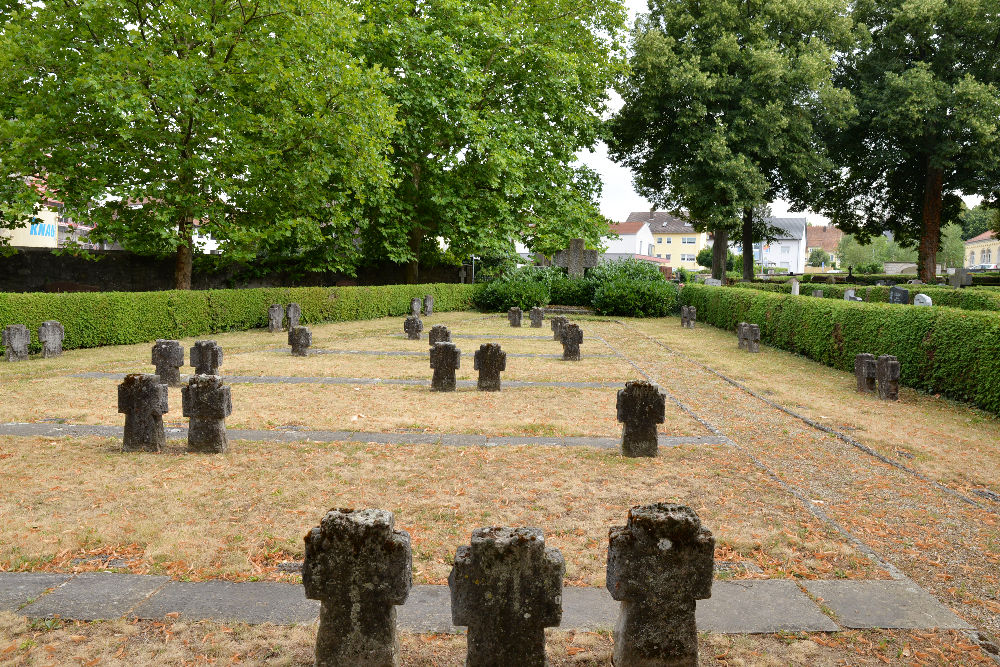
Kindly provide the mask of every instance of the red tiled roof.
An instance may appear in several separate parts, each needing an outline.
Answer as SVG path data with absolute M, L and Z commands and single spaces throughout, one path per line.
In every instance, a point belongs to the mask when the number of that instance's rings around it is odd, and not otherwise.
M 967 240 L 966 243 L 989 240 L 996 238 L 996 235 L 994 231 L 990 230 L 983 233 Z
M 636 234 L 647 221 L 640 221 L 634 222 L 628 221 L 630 222 L 618 223 L 612 224 L 610 228 L 612 232 L 621 235 L 629 235 Z

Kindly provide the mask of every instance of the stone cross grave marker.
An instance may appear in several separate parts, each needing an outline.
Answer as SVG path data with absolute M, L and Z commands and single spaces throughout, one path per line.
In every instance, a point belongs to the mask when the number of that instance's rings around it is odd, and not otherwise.
M 190 360 L 191 364 L 195 369 L 195 374 L 202 375 L 219 375 L 219 369 L 223 362 L 223 349 L 213 340 L 196 341 L 190 349 Z
M 658 386 L 645 381 L 630 381 L 617 394 L 617 420 L 623 424 L 623 433 L 621 445 L 623 455 L 629 457 L 655 457 L 658 449 L 657 425 L 665 421 L 665 396 Z
M 419 340 L 423 327 L 421 319 L 417 316 L 410 315 L 404 320 L 404 331 L 407 335 L 407 338 L 411 340 Z
M 899 384 L 901 369 L 900 363 L 895 356 L 887 355 L 880 355 L 876 361 L 876 371 L 879 397 L 883 400 L 898 400 Z
M 395 607 L 404 603 L 412 586 L 411 543 L 407 532 L 394 529 L 394 518 L 391 512 L 379 509 L 332 509 L 323 518 L 319 526 L 312 528 L 305 538 L 305 556 L 302 578 L 307 598 L 320 600 L 321 605 L 314 664 L 318 667 L 396 667 L 399 663 Z
M 529 312 L 529 317 L 531 324 L 531 328 L 542 328 L 542 324 L 544 317 L 544 310 L 539 307 L 533 307 Z
M 562 328 L 566 326 L 569 322 L 568 318 L 564 316 L 555 316 L 550 321 L 550 327 L 553 332 L 553 340 L 561 340 L 561 334 Z
M 760 333 L 759 325 L 755 324 L 749 324 L 745 322 L 740 322 L 737 326 L 738 348 L 751 353 L 759 353 Z
M 863 393 L 873 393 L 876 389 L 876 360 L 874 355 L 869 353 L 856 354 L 855 361 L 855 372 L 857 387 L 857 391 Z
M 515 306 L 510 308 L 507 315 L 508 320 L 511 327 L 520 328 L 522 323 L 523 312 L 520 307 Z
M 681 320 L 682 328 L 689 328 L 693 329 L 697 320 L 697 310 L 695 306 L 681 306 Z
M 812 296 L 815 298 L 824 298 L 825 292 L 821 289 L 816 289 L 812 291 Z
M 632 507 L 625 526 L 611 528 L 609 532 L 606 585 L 613 599 L 621 602 L 619 618 L 614 631 L 614 653 L 612 661 L 616 667 L 671 667 L 698 664 L 698 641 L 695 612 L 697 600 L 711 598 L 715 540 L 711 532 L 702 525 L 696 513 L 687 506 L 666 503 Z
M 562 617 L 561 600 L 565 563 L 558 549 L 546 547 L 543 533 L 539 528 L 517 527 L 490 527 L 473 530 L 470 545 L 458 547 L 449 580 L 453 624 L 468 627 L 466 666 L 471 667 L 497 667 L 501 666 L 546 667 L 544 628 L 558 626 Z
M 228 443 L 225 420 L 232 412 L 231 391 L 229 386 L 224 384 L 222 378 L 217 375 L 196 375 L 189 379 L 188 384 L 181 389 L 182 397 L 182 415 L 189 418 L 188 442 L 187 451 L 195 453 L 225 453 L 228 448 Z
M 581 328 L 576 323 L 568 323 L 560 329 L 560 339 L 563 346 L 563 360 L 572 360 L 577 361 L 581 360 L 580 347 L 583 341 L 583 333 Z
M 294 327 L 299 326 L 301 315 L 301 306 L 297 303 L 290 303 L 287 307 L 287 311 L 288 329 L 290 330 Z
M 273 333 L 278 332 L 283 330 L 284 308 L 281 304 L 272 304 L 268 309 L 268 332 Z
M 294 356 L 308 356 L 308 350 L 312 343 L 312 334 L 310 328 L 303 326 L 295 326 L 289 328 L 288 335 L 288 342 L 291 348 L 291 354 Z
M 894 286 L 890 288 L 888 297 L 891 304 L 909 304 L 909 290 L 898 286 Z
M 553 258 L 553 263 L 557 266 L 566 268 L 569 277 L 584 277 L 585 269 L 597 266 L 598 258 L 598 251 L 585 249 L 583 239 L 572 239 L 568 249 L 558 251 Z
M 5 346 L 7 362 L 13 362 L 24 361 L 29 358 L 28 347 L 30 340 L 30 333 L 26 325 L 20 324 L 13 324 L 5 327 L 0 335 L 0 341 Z
M 422 300 L 418 297 L 412 297 L 410 304 L 410 315 L 414 317 L 419 317 L 422 307 Z
M 184 352 L 179 341 L 173 340 L 158 339 L 153 346 L 151 354 L 151 360 L 162 383 L 171 386 L 180 386 L 180 367 L 184 365 Z
M 487 343 L 480 346 L 479 350 L 474 353 L 474 370 L 479 371 L 477 387 L 481 391 L 501 391 L 501 380 L 500 373 L 506 370 L 506 352 L 502 351 L 501 346 L 495 343 Z
M 791 286 L 791 295 L 800 295 L 800 284 L 798 280 L 793 278 L 790 282 Z
M 438 342 L 451 342 L 451 334 L 449 328 L 445 325 L 439 324 L 431 327 L 428 337 L 429 345 L 433 347 Z
M 954 274 L 950 275 L 948 281 L 952 287 L 959 288 L 973 285 L 972 277 L 968 270 L 963 268 L 957 268 Z
M 854 300 L 856 293 L 855 289 L 847 289 L 844 293 L 844 300 L 849 301 Z
M 62 324 L 54 320 L 42 322 L 44 323 L 38 328 L 38 338 L 42 345 L 42 358 L 48 358 L 61 356 L 63 349 L 63 343 L 65 336 L 65 331 Z
M 429 316 L 433 314 L 434 302 L 434 296 L 429 294 L 424 296 L 423 303 L 423 311 L 425 316 Z
M 128 374 L 118 388 L 118 412 L 126 415 L 122 451 L 160 452 L 165 444 L 165 436 L 162 415 L 168 412 L 168 389 L 159 376 L 154 374 Z
M 461 351 L 453 342 L 437 342 L 430 350 L 430 366 L 433 370 L 431 386 L 433 391 L 454 391 L 456 387 L 455 373 L 460 366 Z
M 710 278 L 705 278 L 704 284 L 708 286 L 722 286 L 722 282 L 720 279 Z
M 917 293 L 914 298 L 914 305 L 927 307 L 928 306 L 932 306 L 933 304 L 931 297 L 927 295 L 922 293 Z

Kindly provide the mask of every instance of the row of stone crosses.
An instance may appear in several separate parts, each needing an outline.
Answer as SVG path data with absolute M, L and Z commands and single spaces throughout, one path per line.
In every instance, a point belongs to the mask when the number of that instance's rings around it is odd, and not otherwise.
M 622 603 L 614 633 L 613 664 L 617 667 L 660 667 L 698 664 L 698 641 L 695 612 L 697 600 L 710 598 L 713 579 L 715 538 L 690 507 L 666 502 L 630 508 L 626 525 L 609 529 L 606 586 L 612 598 Z M 302 578 L 307 598 L 322 602 L 314 661 L 318 667 L 391 667 L 399 664 L 395 607 L 404 603 L 412 586 L 411 543 L 409 533 L 394 528 L 394 514 L 383 509 L 331 509 L 305 537 L 305 558 Z M 469 544 L 457 548 L 449 580 L 453 624 L 468 627 L 466 664 L 470 667 L 542 667 L 546 665 L 544 628 L 558 626 L 562 616 L 562 594 L 565 563 L 559 549 L 546 546 L 542 530 L 528 527 L 487 527 L 474 530 Z
M 0 335 L 0 341 L 5 348 L 7 361 L 12 362 L 26 361 L 29 357 L 30 331 L 27 326 L 22 324 L 13 324 L 5 327 Z M 38 330 L 38 338 L 42 346 L 42 358 L 59 357 L 62 353 L 65 330 L 62 324 L 54 320 L 42 322 Z

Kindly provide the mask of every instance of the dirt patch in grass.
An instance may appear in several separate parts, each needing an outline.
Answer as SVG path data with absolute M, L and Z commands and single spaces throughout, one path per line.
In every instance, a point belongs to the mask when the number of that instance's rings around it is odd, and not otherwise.
M 753 563 L 761 574 L 741 570 L 734 576 L 869 577 L 882 575 L 864 557 L 802 509 L 796 500 L 724 446 L 667 447 L 654 459 L 626 459 L 613 450 L 554 447 L 456 447 L 346 444 L 236 442 L 227 456 L 189 455 L 175 449 L 163 454 L 120 454 L 116 440 L 0 438 L 0 488 L 18 490 L 0 497 L 0 569 L 76 571 L 106 567 L 100 557 L 124 559 L 123 572 L 168 574 L 187 579 L 213 578 L 295 580 L 277 570 L 278 562 L 303 558 L 302 536 L 330 507 L 381 507 L 395 512 L 397 525 L 411 532 L 415 580 L 419 583 L 445 583 L 456 547 L 467 542 L 473 528 L 489 525 L 542 526 L 551 545 L 561 549 L 566 559 L 568 584 L 603 586 L 608 527 L 623 523 L 629 506 L 667 500 L 691 505 L 718 537 L 718 560 Z

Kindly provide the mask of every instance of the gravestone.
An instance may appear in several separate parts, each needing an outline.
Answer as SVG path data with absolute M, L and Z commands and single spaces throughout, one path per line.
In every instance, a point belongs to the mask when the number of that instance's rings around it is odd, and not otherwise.
M 560 338 L 563 348 L 563 360 L 581 360 L 580 347 L 583 341 L 583 334 L 581 328 L 576 323 L 568 323 L 560 329 Z
M 477 387 L 481 391 L 501 391 L 500 373 L 506 369 L 506 353 L 502 351 L 501 346 L 494 343 L 482 344 L 474 356 L 474 370 L 479 371 Z
M 857 391 L 863 393 L 874 393 L 876 389 L 876 360 L 874 355 L 869 353 L 856 354 L 855 361 L 855 371 L 857 387 Z
M 126 414 L 122 450 L 128 452 L 132 451 L 159 452 L 166 443 L 162 415 L 168 412 L 168 389 L 159 376 L 154 374 L 128 374 L 118 388 L 118 412 Z
M 693 306 L 681 306 L 681 320 L 682 328 L 694 328 L 697 316 L 697 309 Z
M 529 312 L 529 318 L 531 322 L 531 328 L 541 328 L 544 317 L 544 310 L 539 307 L 533 307 Z
M 791 286 L 791 295 L 800 295 L 800 284 L 798 280 L 793 278 L 790 282 Z
M 12 362 L 24 361 L 29 358 L 28 347 L 30 340 L 30 333 L 26 325 L 21 324 L 7 325 L 0 336 L 0 340 L 5 348 L 7 361 Z
M 414 317 L 419 317 L 420 313 L 421 313 L 422 303 L 421 299 L 418 297 L 412 297 L 410 305 L 410 315 Z
M 195 369 L 195 374 L 202 375 L 219 375 L 219 369 L 223 362 L 223 349 L 213 340 L 196 341 L 190 349 L 190 360 L 191 364 Z
M 228 446 L 225 419 L 232 413 L 231 392 L 229 385 L 223 384 L 223 379 L 217 375 L 196 375 L 190 378 L 187 385 L 182 388 L 182 415 L 189 418 L 188 441 L 187 451 L 198 453 L 226 453 Z
M 423 303 L 423 311 L 425 316 L 429 316 L 433 314 L 434 302 L 434 296 L 429 294 L 424 296 Z
M 521 308 L 516 306 L 510 308 L 507 315 L 510 326 L 518 328 L 521 327 L 523 312 Z
M 854 289 L 849 289 L 844 291 L 844 300 L 849 301 L 853 300 L 855 298 L 856 292 Z
M 404 331 L 407 335 L 407 338 L 411 340 L 419 340 L 423 327 L 422 321 L 419 317 L 410 315 L 404 322 Z
M 430 350 L 430 366 L 433 370 L 431 386 L 432 391 L 454 391 L 456 387 L 455 373 L 460 366 L 460 358 L 461 352 L 453 342 L 437 342 Z
M 555 316 L 550 321 L 550 326 L 553 333 L 553 340 L 561 340 L 561 334 L 562 328 L 566 326 L 569 322 L 568 318 L 564 316 Z
M 394 667 L 399 665 L 399 651 L 396 633 L 396 607 L 405 602 L 412 585 L 411 545 L 408 533 L 395 529 L 392 512 L 378 509 L 332 509 L 305 537 L 305 557 L 302 574 L 306 598 L 321 600 L 320 616 L 314 663 L 317 667 Z
M 65 331 L 63 325 L 57 321 L 56 320 L 46 321 L 38 328 L 38 338 L 42 345 L 42 358 L 48 358 L 61 356 L 63 349 L 63 343 L 65 336 Z
M 180 367 L 184 365 L 184 353 L 179 341 L 158 339 L 152 348 L 151 361 L 156 368 L 156 373 L 160 378 L 162 383 L 171 386 L 180 386 Z
M 282 305 L 278 304 L 272 304 L 268 309 L 268 331 L 271 333 L 279 332 L 283 329 L 284 309 Z
M 968 270 L 963 268 L 957 268 L 954 274 L 950 275 L 948 281 L 950 286 L 957 288 L 965 287 L 973 285 L 972 277 Z
M 706 278 L 703 284 L 710 286 L 721 286 L 723 282 L 719 279 L 711 278 Z
M 876 361 L 876 371 L 879 397 L 884 400 L 898 400 L 899 384 L 901 370 L 900 363 L 895 356 L 887 355 L 880 355 Z
M 447 326 L 439 324 L 431 327 L 428 337 L 429 345 L 433 347 L 435 343 L 442 342 L 451 342 L 451 336 L 450 331 Z
M 535 528 L 490 527 L 473 530 L 470 545 L 458 547 L 449 580 L 453 624 L 468 627 L 466 667 L 546 667 L 544 628 L 558 626 L 562 617 L 561 600 L 565 563 L 558 549 L 546 547 L 542 530 Z
M 644 381 L 630 381 L 617 394 L 617 420 L 623 424 L 623 433 L 621 446 L 623 455 L 629 457 L 655 457 L 658 449 L 657 426 L 665 421 L 665 396 L 658 386 Z
M 290 303 L 287 307 L 288 330 L 290 330 L 294 327 L 299 326 L 301 315 L 301 306 L 297 303 Z
M 918 293 L 914 298 L 914 306 L 931 306 L 933 305 L 931 297 L 927 295 L 922 293 Z
M 598 251 L 584 249 L 584 239 L 572 239 L 568 249 L 559 251 L 553 256 L 553 265 L 566 268 L 569 277 L 584 277 L 585 269 L 597 266 L 598 258 Z
M 312 337 L 311 330 L 304 326 L 290 327 L 288 334 L 288 342 L 291 348 L 291 354 L 294 356 L 308 356 L 308 350 L 312 342 Z
M 812 296 L 815 298 L 824 298 L 825 293 L 822 289 L 812 290 Z
M 606 585 L 613 599 L 621 602 L 619 617 L 614 630 L 614 651 L 612 662 L 616 667 L 657 667 L 696 666 L 698 662 L 698 640 L 695 614 L 697 600 L 710 598 L 713 578 L 715 540 L 711 532 L 702 525 L 696 513 L 687 506 L 668 503 L 632 507 L 625 526 L 612 527 L 609 532 Z
M 909 292 L 907 289 L 896 286 L 892 286 L 889 291 L 889 303 L 894 304 L 909 304 Z
M 922 280 L 916 279 L 912 279 L 907 281 L 907 284 L 916 285 L 920 285 L 924 284 Z
M 759 353 L 760 332 L 759 325 L 740 322 L 737 326 L 738 348 L 751 353 Z

